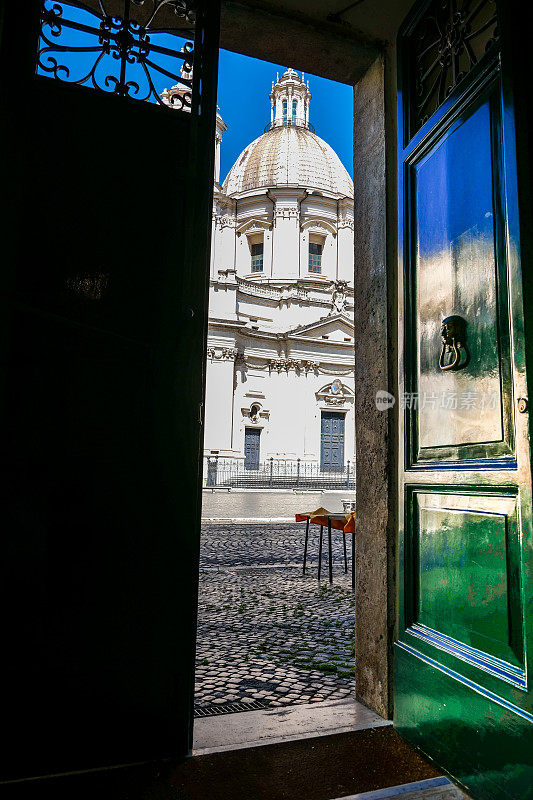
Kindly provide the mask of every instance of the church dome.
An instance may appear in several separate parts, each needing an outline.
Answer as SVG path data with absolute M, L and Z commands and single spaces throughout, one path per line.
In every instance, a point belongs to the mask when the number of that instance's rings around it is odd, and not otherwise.
M 327 143 L 303 125 L 293 124 L 274 125 L 274 126 L 247 146 L 228 173 L 223 187 L 225 194 L 230 195 L 262 187 L 273 187 L 287 185 L 293 185 L 305 188 L 323 190 L 353 198 L 353 183 L 347 171 L 334 151 Z
M 353 197 L 353 183 L 337 155 L 327 143 L 315 134 L 309 122 L 309 106 L 312 95 L 302 73 L 301 78 L 296 71 L 290 68 L 279 78 L 279 73 L 269 95 L 271 108 L 271 121 L 266 132 L 245 148 L 229 172 L 222 189 L 229 195 L 264 187 L 295 186 L 303 188 L 323 190 L 348 197 Z

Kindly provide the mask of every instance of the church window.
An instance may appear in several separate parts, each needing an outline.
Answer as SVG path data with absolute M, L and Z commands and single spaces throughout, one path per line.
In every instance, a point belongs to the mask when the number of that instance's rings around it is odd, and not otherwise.
M 251 273 L 263 272 L 263 251 L 264 247 L 263 242 L 251 244 Z
M 322 254 L 323 246 L 321 243 L 310 241 L 309 246 L 308 271 L 311 273 L 321 273 L 322 258 Z
M 292 105 L 292 118 L 293 122 L 295 122 L 297 117 L 297 100 L 293 100 Z
M 282 104 L 282 109 L 283 123 L 287 123 L 287 116 L 288 110 L 287 112 L 288 106 L 288 101 L 283 99 Z

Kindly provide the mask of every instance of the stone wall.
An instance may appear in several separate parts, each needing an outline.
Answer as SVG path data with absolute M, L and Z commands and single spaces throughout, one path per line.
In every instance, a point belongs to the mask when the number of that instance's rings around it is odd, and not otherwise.
M 354 303 L 358 334 L 355 338 L 356 434 L 357 555 L 356 560 L 357 599 L 356 606 L 356 691 L 358 699 L 384 716 L 388 716 L 390 708 L 389 662 L 390 648 L 388 579 L 391 567 L 389 541 L 394 539 L 394 518 L 388 501 L 392 474 L 389 455 L 390 441 L 389 434 L 390 412 L 378 410 L 375 400 L 377 390 L 389 390 L 389 340 L 387 304 L 386 189 L 384 67 L 384 59 L 378 59 L 356 86 L 354 102 L 354 142 L 355 226 L 354 233 L 357 279 Z

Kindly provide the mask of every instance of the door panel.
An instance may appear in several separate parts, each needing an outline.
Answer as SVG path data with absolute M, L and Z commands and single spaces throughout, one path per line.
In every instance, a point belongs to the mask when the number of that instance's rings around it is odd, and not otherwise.
M 260 429 L 246 428 L 245 431 L 245 469 L 252 470 L 256 470 L 259 468 L 260 456 Z
M 428 654 L 433 646 L 452 657 L 446 662 L 459 672 L 471 666 L 522 688 L 526 685 L 522 620 L 524 614 L 520 567 L 520 545 L 517 495 L 511 491 L 503 495 L 484 492 L 482 488 L 462 494 L 446 489 L 417 487 L 408 493 L 411 518 L 406 522 L 411 537 L 406 549 L 408 564 L 409 583 L 405 584 L 405 635 L 401 640 L 413 644 L 412 636 L 429 645 Z M 483 682 L 485 677 L 478 674 L 478 680 Z
M 495 177 L 500 154 L 493 144 L 491 133 L 498 125 L 496 86 L 488 98 L 467 111 L 411 168 L 414 191 L 414 215 L 416 222 L 416 324 L 418 352 L 418 426 L 419 456 L 444 458 L 443 448 L 455 455 L 479 454 L 483 445 L 494 454 L 512 453 L 512 426 L 508 424 L 509 407 L 504 420 L 502 375 L 509 383 L 508 336 L 501 340 L 503 330 L 508 327 L 505 315 L 505 276 L 498 288 L 497 257 L 497 229 L 500 219 L 494 208 Z M 451 315 L 460 315 L 466 322 L 465 341 L 459 358 L 467 364 L 456 371 L 440 368 L 439 363 L 442 348 L 441 321 Z M 499 327 L 498 302 L 504 302 Z M 444 367 L 451 356 L 445 352 Z
M 407 365 L 406 383 L 409 387 L 405 403 L 409 412 L 411 464 L 485 458 L 514 462 L 508 295 L 502 204 L 501 85 L 496 78 L 479 90 L 457 113 L 451 124 L 449 120 L 434 129 L 425 144 L 415 149 L 406 164 L 406 188 L 412 207 L 410 272 L 406 286 L 412 305 L 407 321 L 410 361 Z M 453 315 L 464 321 L 464 341 L 458 349 L 458 369 L 451 368 L 455 354 L 442 340 L 442 322 Z
M 531 458 L 527 409 L 525 364 L 514 132 L 508 84 L 499 56 L 498 26 L 493 2 L 448 1 L 419 3 L 401 30 L 399 41 L 399 118 L 400 298 L 400 397 L 404 400 L 400 423 L 399 605 L 395 649 L 395 723 L 399 731 L 463 783 L 475 799 L 533 798 L 533 694 L 531 686 L 532 604 Z M 467 49 L 479 35 L 485 43 L 482 52 Z
M 321 470 L 326 471 L 342 471 L 344 467 L 344 441 L 345 415 L 337 412 L 329 412 L 323 411 L 321 419 Z
M 1 359 L 2 557 L 2 600 L 4 640 L 2 718 L 5 746 L 1 778 L 10 779 L 185 755 L 191 743 L 199 535 L 200 405 L 202 401 L 218 41 L 218 3 L 197 3 L 196 81 L 203 81 L 189 114 L 36 75 L 40 3 L 33 1 L 3 7 L 0 54 L 0 85 L 4 213 L 0 219 L 3 273 Z

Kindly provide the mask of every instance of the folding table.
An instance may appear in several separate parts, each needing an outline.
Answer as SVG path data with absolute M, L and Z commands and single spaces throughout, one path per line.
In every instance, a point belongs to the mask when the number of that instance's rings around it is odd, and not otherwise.
M 346 534 L 351 533 L 352 537 L 352 589 L 355 589 L 355 513 L 351 512 L 345 513 L 332 513 L 322 507 L 312 512 L 305 512 L 295 515 L 296 521 L 306 521 L 306 529 L 304 551 L 303 573 L 305 575 L 308 545 L 309 527 L 310 523 L 320 525 L 318 580 L 321 576 L 321 570 L 323 535 L 323 529 L 326 525 L 328 529 L 329 571 L 329 583 L 333 584 L 332 559 L 332 529 L 342 531 L 343 535 L 345 570 L 347 572 Z

